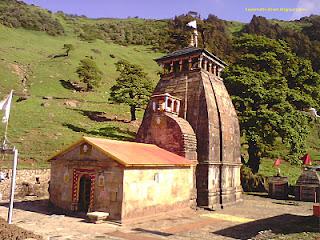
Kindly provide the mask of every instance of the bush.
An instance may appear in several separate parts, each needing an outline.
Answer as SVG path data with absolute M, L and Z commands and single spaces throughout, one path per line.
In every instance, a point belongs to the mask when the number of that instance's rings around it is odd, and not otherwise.
M 240 172 L 241 174 L 241 181 L 242 187 L 245 192 L 267 192 L 267 188 L 268 181 L 267 183 L 267 178 L 261 174 L 253 174 L 251 169 L 250 168 L 243 165 Z

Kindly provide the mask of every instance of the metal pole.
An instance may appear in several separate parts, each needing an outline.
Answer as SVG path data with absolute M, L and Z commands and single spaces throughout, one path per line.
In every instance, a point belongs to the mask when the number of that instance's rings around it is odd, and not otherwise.
M 10 203 L 8 214 L 8 223 L 11 224 L 12 222 L 13 205 L 14 201 L 14 196 L 16 181 L 16 172 L 18 157 L 18 150 L 14 148 L 13 151 L 14 155 L 12 171 L 11 186 Z
M 185 102 L 184 109 L 185 107 L 184 112 L 184 119 L 187 119 L 188 101 L 188 76 L 186 76 L 185 79 L 186 83 L 185 81 L 186 85 L 185 83 Z
M 7 146 L 6 145 L 7 138 L 8 124 L 9 121 L 6 122 L 4 137 L 3 143 L 3 147 Z

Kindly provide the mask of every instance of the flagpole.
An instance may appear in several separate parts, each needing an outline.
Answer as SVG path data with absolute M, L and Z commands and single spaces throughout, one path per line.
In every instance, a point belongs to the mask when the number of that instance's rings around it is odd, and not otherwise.
M 18 151 L 14 146 L 13 150 L 14 156 L 12 169 L 11 186 L 10 202 L 8 214 L 8 224 L 10 224 L 12 223 L 13 207 L 14 199 L 14 195 L 16 183 L 16 174 L 18 158 Z
M 5 128 L 4 137 L 3 144 L 4 148 L 6 145 L 7 137 L 8 125 L 9 121 L 7 120 Z

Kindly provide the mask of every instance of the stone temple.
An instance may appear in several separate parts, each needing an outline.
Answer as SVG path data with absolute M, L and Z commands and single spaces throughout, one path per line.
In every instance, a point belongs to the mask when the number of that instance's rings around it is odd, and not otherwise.
M 101 212 L 109 214 L 109 219 L 120 223 L 135 221 L 139 218 L 148 218 L 165 212 L 179 210 L 197 206 L 212 209 L 221 208 L 229 204 L 234 204 L 241 199 L 240 169 L 241 165 L 240 154 L 240 135 L 237 115 L 220 74 L 226 64 L 208 51 L 193 46 L 174 52 L 156 60 L 163 67 L 163 73 L 148 105 L 135 142 L 126 142 L 97 138 L 84 137 L 70 146 L 51 157 L 50 201 L 54 206 L 68 211 L 83 212 Z
M 197 206 L 211 209 L 222 208 L 228 204 L 232 204 L 240 200 L 242 191 L 240 180 L 241 157 L 240 152 L 240 132 L 238 120 L 235 109 L 221 77 L 221 71 L 228 65 L 207 50 L 192 46 L 171 53 L 156 60 L 162 68 L 161 78 L 146 109 L 142 123 L 138 133 L 136 141 L 145 143 L 154 144 L 166 150 L 196 162 L 196 166 L 194 170 L 194 185 L 192 198 Z

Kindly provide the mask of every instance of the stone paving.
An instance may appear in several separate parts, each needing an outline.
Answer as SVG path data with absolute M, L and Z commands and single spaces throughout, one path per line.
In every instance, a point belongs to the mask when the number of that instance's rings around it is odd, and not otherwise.
M 144 222 L 121 226 L 117 224 L 108 222 L 100 224 L 95 224 L 89 223 L 81 218 L 71 217 L 62 215 L 52 214 L 47 207 L 47 200 L 39 201 L 32 201 L 16 202 L 13 219 L 13 223 L 20 227 L 29 230 L 44 237 L 45 240 L 96 240 L 100 239 L 123 240 L 161 240 L 165 239 L 169 240 L 196 239 L 206 240 L 213 239 L 248 239 L 253 237 L 262 231 L 279 231 L 278 226 L 298 221 L 302 222 L 312 214 L 312 203 L 274 200 L 262 197 L 252 196 L 245 195 L 243 202 L 218 211 L 192 210 L 181 212 L 168 214 Z M 6 219 L 7 213 L 7 205 L 3 203 L 0 206 L 0 216 Z

